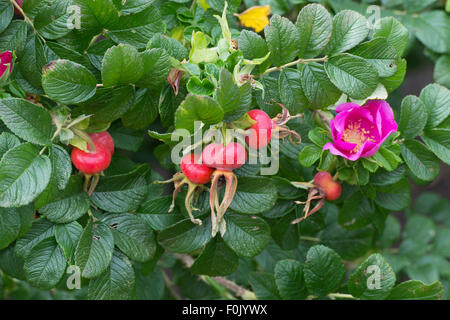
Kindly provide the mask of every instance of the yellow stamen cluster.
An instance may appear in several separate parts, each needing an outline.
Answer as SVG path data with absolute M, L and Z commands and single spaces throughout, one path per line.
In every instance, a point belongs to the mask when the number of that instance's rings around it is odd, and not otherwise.
M 356 122 L 350 122 L 347 127 L 344 131 L 342 136 L 342 140 L 346 142 L 351 143 L 357 144 L 353 150 L 351 150 L 351 153 L 358 153 L 362 146 L 367 141 L 375 142 L 375 137 L 372 135 L 370 135 L 370 131 L 366 130 L 367 129 L 361 127 L 361 119 Z

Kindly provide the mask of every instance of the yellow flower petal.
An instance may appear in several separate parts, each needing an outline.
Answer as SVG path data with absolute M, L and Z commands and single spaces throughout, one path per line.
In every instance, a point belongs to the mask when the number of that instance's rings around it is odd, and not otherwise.
M 259 32 L 263 30 L 265 26 L 269 24 L 268 16 L 270 15 L 270 5 L 264 6 L 255 6 L 250 8 L 246 10 L 240 14 L 234 14 L 239 18 L 240 22 L 243 26 L 253 28 L 255 32 Z

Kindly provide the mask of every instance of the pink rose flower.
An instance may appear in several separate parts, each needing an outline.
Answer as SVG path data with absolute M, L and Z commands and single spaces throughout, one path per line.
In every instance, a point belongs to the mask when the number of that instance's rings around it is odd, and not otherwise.
M 337 114 L 335 118 L 330 121 L 330 127 L 333 139 L 333 143 L 326 143 L 322 150 L 329 150 L 332 154 L 340 156 L 352 161 L 355 161 L 361 157 L 365 158 L 374 155 L 382 144 L 388 137 L 392 133 L 397 131 L 397 123 L 395 122 L 393 112 L 389 104 L 384 100 L 368 100 L 362 107 L 354 103 L 343 103 L 336 107 Z
M 9 51 L 7 51 L 0 54 L 0 79 L 6 78 L 12 71 L 12 53 Z M 7 72 L 8 72 L 6 75 L 4 74 Z

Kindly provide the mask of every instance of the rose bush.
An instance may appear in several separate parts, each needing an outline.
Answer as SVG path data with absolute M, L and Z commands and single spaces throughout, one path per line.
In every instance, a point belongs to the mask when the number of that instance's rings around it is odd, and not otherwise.
M 441 1 L 376 1 L 381 14 L 375 17 L 366 2 L 330 0 L 309 4 L 305 1 L 207 1 L 23 0 L 0 0 L 0 297 L 11 299 L 233 299 L 436 299 L 449 297 L 450 203 L 433 193 L 424 193 L 413 202 L 412 187 L 431 184 L 450 161 L 450 92 L 449 88 L 450 18 Z M 436 64 L 432 82 L 415 95 L 402 96 L 407 63 L 413 66 L 416 53 L 422 51 Z

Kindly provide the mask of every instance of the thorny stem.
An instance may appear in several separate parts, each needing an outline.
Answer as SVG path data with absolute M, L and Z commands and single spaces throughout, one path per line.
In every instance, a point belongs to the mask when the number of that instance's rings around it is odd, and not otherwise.
M 276 71 L 280 71 L 284 69 L 289 67 L 294 66 L 301 63 L 306 64 L 312 62 L 324 62 L 328 61 L 328 56 L 325 56 L 321 58 L 305 59 L 298 59 L 289 63 L 286 64 L 279 67 L 273 67 L 266 70 L 263 74 L 263 75 L 266 74 Z
M 24 21 L 30 25 L 34 31 L 37 36 L 42 40 L 45 45 L 46 41 L 38 32 L 30 18 L 27 16 L 23 10 L 20 5 L 19 6 L 15 0 L 10 0 L 10 1 L 13 5 L 20 13 L 24 17 Z
M 201 280 L 211 285 L 213 284 L 206 278 L 208 278 L 213 281 L 217 284 L 233 292 L 236 296 L 241 298 L 244 300 L 256 300 L 256 296 L 253 292 L 242 287 L 238 285 L 232 281 L 224 277 L 214 277 L 198 276 Z M 189 268 L 193 265 L 194 259 L 190 256 L 186 254 L 175 254 L 175 258 L 176 257 L 181 260 L 186 267 Z

